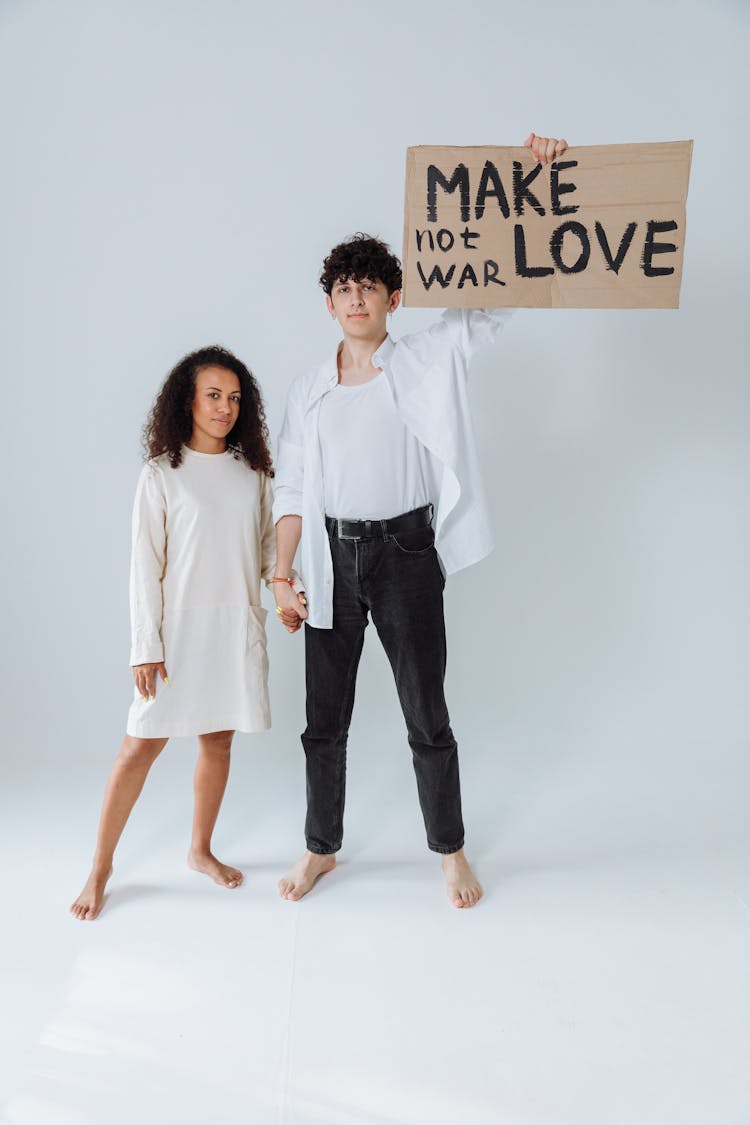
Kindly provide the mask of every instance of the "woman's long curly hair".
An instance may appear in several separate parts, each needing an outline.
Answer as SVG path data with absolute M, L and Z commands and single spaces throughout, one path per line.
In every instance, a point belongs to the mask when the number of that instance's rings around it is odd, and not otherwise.
M 206 367 L 214 366 L 230 371 L 238 377 L 241 391 L 239 416 L 227 438 L 227 447 L 252 468 L 270 477 L 274 476 L 264 407 L 258 384 L 248 368 L 228 350 L 218 345 L 212 345 L 195 351 L 182 358 L 168 375 L 153 405 L 143 429 L 143 445 L 146 458 L 154 458 L 167 453 L 171 467 L 178 468 L 182 461 L 182 447 L 191 440 L 193 425 L 192 410 L 197 372 Z

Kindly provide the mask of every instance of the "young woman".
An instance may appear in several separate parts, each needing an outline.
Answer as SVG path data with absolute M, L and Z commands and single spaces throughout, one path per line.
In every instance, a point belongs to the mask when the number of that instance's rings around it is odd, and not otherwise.
M 93 920 L 100 912 L 116 846 L 152 764 L 172 735 L 198 735 L 199 755 L 194 781 L 195 805 L 188 865 L 229 889 L 241 885 L 242 872 L 219 861 L 211 851 L 211 839 L 227 781 L 233 732 L 266 730 L 270 725 L 264 609 L 260 605 L 260 580 L 273 581 L 275 554 L 270 477 L 273 473 L 263 406 L 257 383 L 245 365 L 222 347 L 208 347 L 184 357 L 168 376 L 154 404 L 143 432 L 148 459 L 139 478 L 134 508 L 130 590 L 132 637 L 131 661 L 136 691 L 127 722 L 127 731 L 106 786 L 93 866 L 85 887 L 70 909 L 79 920 Z

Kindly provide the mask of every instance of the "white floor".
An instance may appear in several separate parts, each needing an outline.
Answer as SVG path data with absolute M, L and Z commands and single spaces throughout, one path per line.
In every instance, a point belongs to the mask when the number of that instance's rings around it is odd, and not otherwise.
M 668 778 L 662 778 L 663 816 L 638 787 L 637 773 L 612 777 L 540 770 L 509 755 L 464 764 L 465 812 L 486 897 L 475 911 L 455 911 L 444 898 L 437 859 L 425 850 L 406 747 L 384 756 L 366 752 L 365 730 L 351 759 L 346 843 L 338 868 L 300 905 L 276 898 L 276 880 L 299 850 L 304 795 L 301 750 L 275 746 L 273 734 L 240 742 L 216 844 L 222 857 L 243 867 L 247 883 L 237 892 L 224 891 L 184 868 L 193 746 L 185 739 L 173 744 L 158 762 L 123 841 L 105 910 L 96 924 L 77 923 L 65 913 L 86 872 L 107 758 L 18 770 L 6 786 L 3 952 L 3 1125 L 220 1125 L 293 1123 L 297 1125 L 746 1125 L 750 1120 L 750 883 L 747 842 L 736 824 L 721 821 L 715 793 L 707 801 L 717 815 L 696 820 L 667 799 Z

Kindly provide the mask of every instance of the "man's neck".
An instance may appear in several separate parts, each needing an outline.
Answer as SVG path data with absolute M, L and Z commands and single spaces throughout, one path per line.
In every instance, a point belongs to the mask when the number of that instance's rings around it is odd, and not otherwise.
M 383 332 L 377 339 L 355 339 L 345 336 L 338 354 L 339 381 L 343 384 L 354 384 L 368 381 L 375 376 L 377 369 L 372 366 L 372 358 L 387 336 L 387 332 Z

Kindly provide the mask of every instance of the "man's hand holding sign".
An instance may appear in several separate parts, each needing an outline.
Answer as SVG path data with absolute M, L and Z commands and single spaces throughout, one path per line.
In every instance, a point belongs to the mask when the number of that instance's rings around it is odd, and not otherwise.
M 567 149 L 567 142 L 563 139 L 558 140 L 554 138 L 540 137 L 536 135 L 532 132 L 524 143 L 524 147 L 530 148 L 538 163 L 543 164 L 549 163 L 556 158 L 561 156 Z

